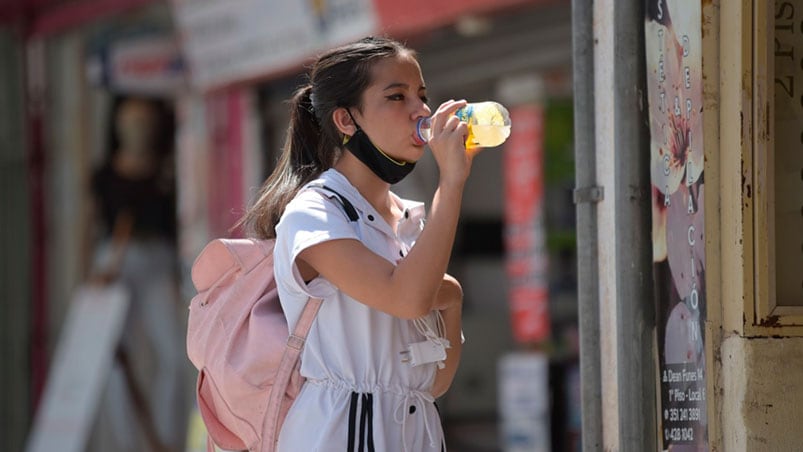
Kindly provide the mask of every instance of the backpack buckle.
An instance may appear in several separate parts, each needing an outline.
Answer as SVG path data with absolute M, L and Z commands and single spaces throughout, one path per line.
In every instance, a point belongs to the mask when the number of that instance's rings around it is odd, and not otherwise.
M 304 338 L 291 334 L 288 338 L 287 342 L 287 346 L 299 351 L 303 349 L 305 341 L 305 338 Z

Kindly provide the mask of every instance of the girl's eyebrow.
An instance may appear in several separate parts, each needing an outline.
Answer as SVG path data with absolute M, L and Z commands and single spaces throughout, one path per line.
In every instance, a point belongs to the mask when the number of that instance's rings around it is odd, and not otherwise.
M 407 88 L 409 85 L 405 83 L 397 82 L 393 82 L 385 87 L 383 90 L 386 90 L 398 88 Z
M 393 82 L 385 87 L 382 91 L 386 90 L 398 88 L 408 88 L 409 86 L 408 84 L 400 82 Z M 423 85 L 419 86 L 419 90 L 423 89 L 427 88 Z

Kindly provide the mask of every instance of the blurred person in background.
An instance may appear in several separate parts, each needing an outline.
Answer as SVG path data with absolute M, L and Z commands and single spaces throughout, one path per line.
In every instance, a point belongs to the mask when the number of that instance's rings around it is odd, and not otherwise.
M 174 118 L 166 102 L 153 99 L 136 97 L 118 97 L 113 103 L 108 151 L 102 164 L 92 175 L 91 186 L 97 222 L 101 231 L 94 253 L 93 278 L 102 282 L 119 282 L 130 292 L 131 301 L 120 345 L 122 360 L 116 360 L 103 399 L 90 445 L 90 451 L 143 451 L 150 450 L 179 451 L 183 446 L 187 410 L 181 386 L 184 381 L 183 333 L 180 321 L 177 270 L 175 189 L 173 163 Z

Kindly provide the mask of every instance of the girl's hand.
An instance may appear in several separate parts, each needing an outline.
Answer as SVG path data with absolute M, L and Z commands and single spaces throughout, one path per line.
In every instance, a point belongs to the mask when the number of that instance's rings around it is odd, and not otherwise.
M 466 123 L 461 121 L 454 113 L 460 108 L 465 107 L 467 103 L 464 99 L 459 101 L 450 100 L 443 103 L 432 116 L 431 123 L 431 131 L 432 135 L 429 141 L 429 145 L 440 171 L 440 182 L 451 185 L 455 184 L 462 186 L 465 182 L 470 172 L 471 163 L 474 153 L 466 152 L 465 143 L 468 132 Z

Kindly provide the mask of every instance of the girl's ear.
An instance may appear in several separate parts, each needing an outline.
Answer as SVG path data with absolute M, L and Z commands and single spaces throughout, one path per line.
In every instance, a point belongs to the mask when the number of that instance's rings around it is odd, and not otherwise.
M 338 107 L 332 114 L 332 118 L 335 125 L 340 132 L 345 135 L 350 136 L 354 135 L 356 133 L 357 127 L 347 109 L 343 107 Z

